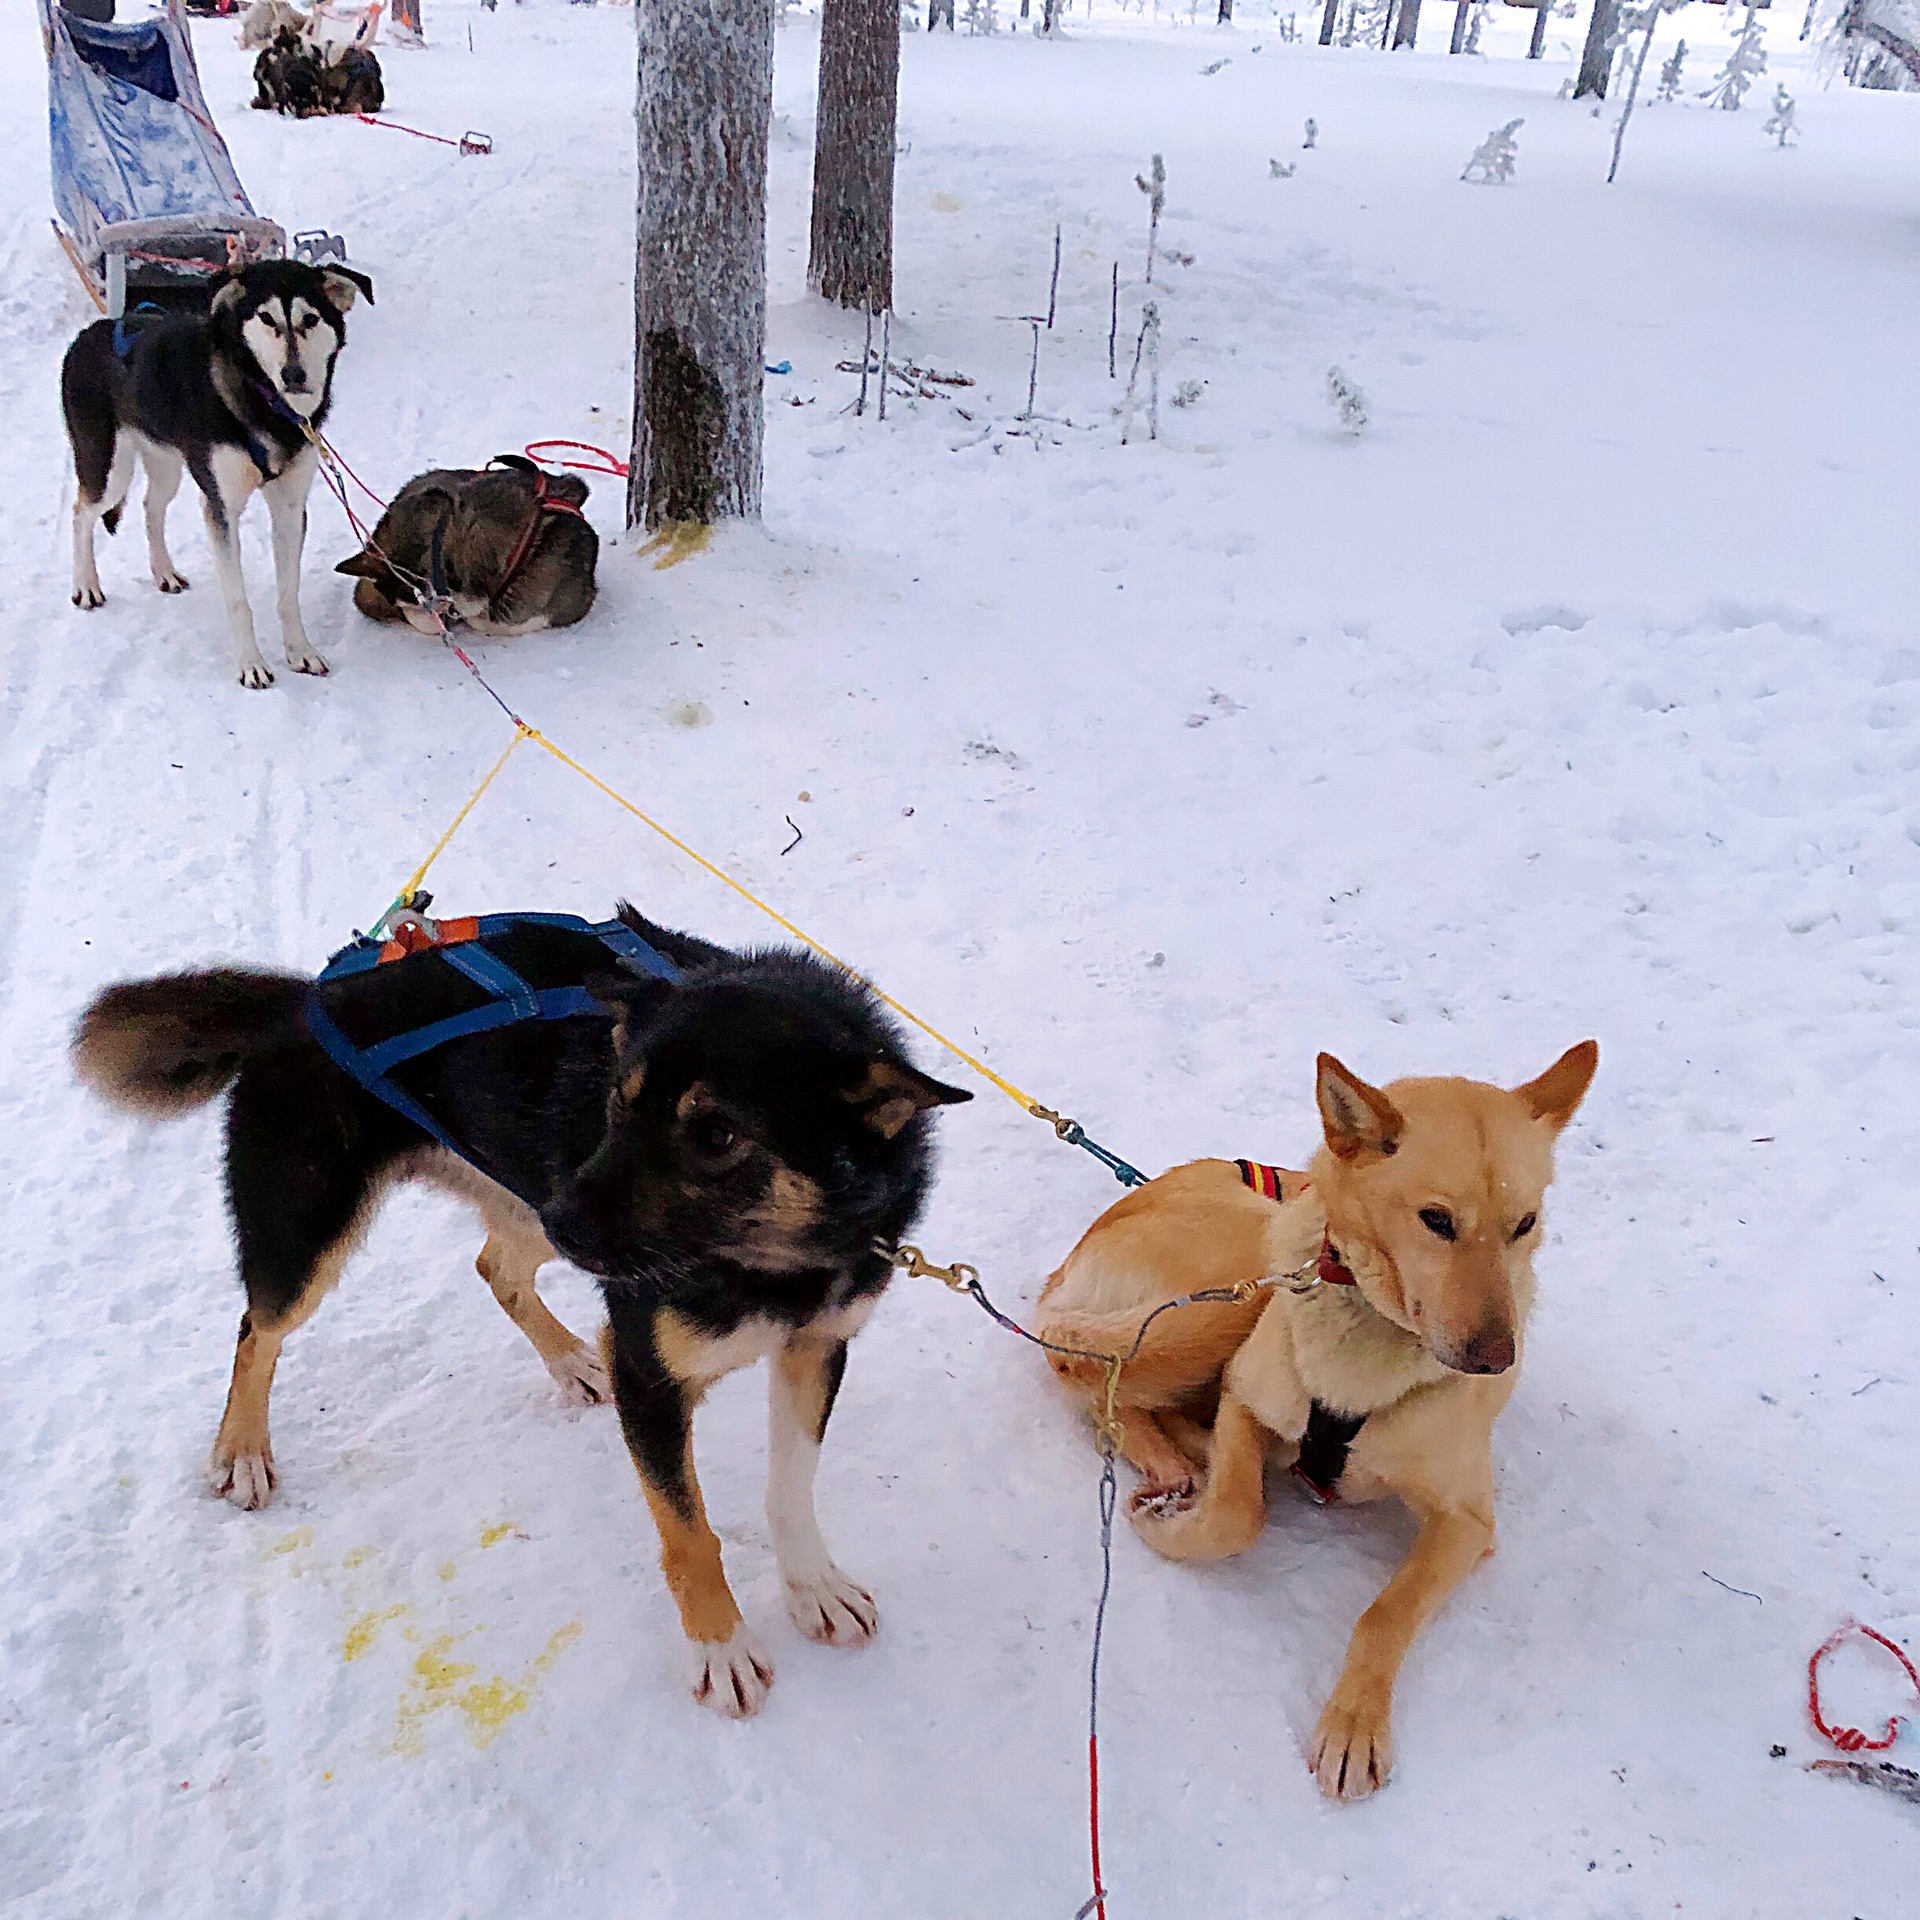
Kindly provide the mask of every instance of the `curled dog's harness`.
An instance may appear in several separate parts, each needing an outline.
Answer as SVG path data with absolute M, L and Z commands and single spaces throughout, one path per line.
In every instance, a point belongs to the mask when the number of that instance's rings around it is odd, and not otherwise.
M 1292 1473 L 1322 1505 L 1338 1502 L 1340 1481 L 1346 1469 L 1350 1448 L 1368 1416 L 1341 1414 L 1314 1399 Z M 1283 1202 L 1280 1169 L 1241 1158 L 1235 1162 L 1244 1185 L 1276 1204 Z M 1330 1235 L 1323 1235 L 1316 1276 L 1321 1284 L 1355 1286 L 1355 1278 L 1331 1242 Z
M 310 1035 L 341 1071 L 449 1150 L 496 1181 L 499 1173 L 484 1165 L 391 1076 L 394 1068 L 459 1039 L 525 1022 L 609 1014 L 585 986 L 574 984 L 537 989 L 489 947 L 488 942 L 521 927 L 543 927 L 594 937 L 623 970 L 672 982 L 681 979 L 681 969 L 619 920 L 592 924 L 575 915 L 544 913 L 495 914 L 434 922 L 408 907 L 387 917 L 373 935 L 360 935 L 332 956 L 309 992 L 305 1014 Z M 348 1037 L 326 1004 L 327 986 L 415 954 L 434 954 L 444 966 L 482 990 L 486 998 L 470 1008 L 362 1046 Z M 387 938 L 377 937 L 392 922 Z
M 542 522 L 547 515 L 567 515 L 584 522 L 586 517 L 580 504 L 553 494 L 549 475 L 524 456 L 501 455 L 490 464 L 530 472 L 533 480 L 533 505 L 527 521 L 511 553 L 499 583 L 489 598 L 489 617 L 498 618 L 498 609 L 515 578 L 530 556 Z

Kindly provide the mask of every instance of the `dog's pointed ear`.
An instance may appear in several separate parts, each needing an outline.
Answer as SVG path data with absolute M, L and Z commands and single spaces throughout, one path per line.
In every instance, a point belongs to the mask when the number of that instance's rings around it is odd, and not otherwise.
M 343 314 L 353 307 L 357 295 L 363 294 L 370 305 L 375 303 L 371 277 L 352 269 L 335 266 L 322 271 L 322 284 L 331 303 Z
M 676 983 L 652 977 L 643 977 L 623 971 L 595 973 L 584 982 L 585 989 L 598 1006 L 612 1014 L 614 1021 L 613 1039 L 616 1055 L 626 1049 L 631 1032 L 678 991 Z
M 1544 1073 L 1512 1091 L 1536 1119 L 1548 1125 L 1555 1134 L 1562 1130 L 1578 1109 L 1590 1086 L 1598 1065 L 1598 1043 L 1588 1039 L 1572 1047 Z
M 502 467 L 522 474 L 531 479 L 538 478 L 540 470 L 535 462 L 521 454 L 505 453 L 493 457 L 489 464 L 496 467 Z
M 388 569 L 385 561 L 369 547 L 338 563 L 334 569 L 336 573 L 357 578 L 377 581 L 387 577 Z
M 228 271 L 218 282 L 209 306 L 210 315 L 230 314 L 235 311 L 244 295 L 244 286 L 237 272 Z
M 842 1090 L 841 1097 L 852 1105 L 863 1108 L 862 1118 L 867 1126 L 887 1140 L 894 1139 L 914 1116 L 933 1107 L 970 1101 L 973 1093 L 939 1082 L 906 1063 L 889 1059 L 869 1060 L 853 1083 Z
M 1339 1160 L 1352 1161 L 1369 1152 L 1383 1157 L 1395 1154 L 1406 1122 L 1387 1095 L 1361 1080 L 1331 1054 L 1322 1052 L 1316 1062 L 1316 1096 L 1327 1144 Z

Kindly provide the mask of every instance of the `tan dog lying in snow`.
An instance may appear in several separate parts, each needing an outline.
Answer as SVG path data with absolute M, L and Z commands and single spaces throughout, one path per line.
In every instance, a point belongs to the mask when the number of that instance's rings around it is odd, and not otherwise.
M 1157 1318 L 1119 1379 L 1119 1449 L 1145 1476 L 1130 1505 L 1134 1525 L 1149 1544 L 1172 1559 L 1207 1561 L 1244 1551 L 1265 1526 L 1263 1470 L 1272 1441 L 1321 1497 L 1356 1502 L 1396 1494 L 1421 1522 L 1407 1560 L 1355 1626 L 1344 1669 L 1316 1728 L 1308 1761 L 1329 1797 L 1362 1798 L 1388 1778 L 1393 1683 L 1416 1633 L 1494 1542 L 1491 1427 L 1515 1388 L 1554 1142 L 1586 1095 L 1599 1055 L 1591 1040 L 1574 1047 L 1537 1079 L 1510 1091 L 1463 1079 L 1406 1079 L 1375 1090 L 1322 1053 L 1316 1087 L 1326 1140 L 1306 1176 L 1218 1159 L 1181 1166 L 1127 1195 L 1097 1220 L 1043 1290 L 1035 1329 L 1050 1342 L 1125 1354 L 1151 1310 L 1194 1290 L 1262 1288 L 1249 1299 L 1182 1306 Z M 1098 1363 L 1050 1356 L 1054 1370 L 1100 1409 L 1106 1372 Z

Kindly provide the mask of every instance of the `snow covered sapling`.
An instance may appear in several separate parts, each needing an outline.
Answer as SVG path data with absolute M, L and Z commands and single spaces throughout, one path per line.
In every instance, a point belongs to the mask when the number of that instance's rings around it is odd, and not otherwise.
M 1615 128 L 1612 157 L 1607 178 L 1608 184 L 1612 184 L 1617 174 L 1625 132 L 1632 113 L 1655 31 L 1663 14 L 1677 9 L 1686 0 L 1651 0 L 1644 10 L 1631 16 L 1635 29 L 1644 28 L 1637 55 L 1632 64 L 1630 82 L 1620 116 Z
M 1797 139 L 1798 131 L 1795 116 L 1795 103 L 1783 82 L 1778 82 L 1773 99 L 1773 114 L 1764 125 L 1763 132 L 1775 137 L 1777 146 L 1784 149 L 1792 139 Z
M 1480 51 L 1480 43 L 1483 32 L 1488 23 L 1491 11 L 1491 0 L 1478 0 L 1469 17 L 1467 32 L 1462 51 L 1467 55 L 1477 55 Z
M 1481 184 L 1504 183 L 1512 177 L 1517 159 L 1516 133 L 1525 120 L 1517 117 L 1501 128 L 1491 131 L 1484 142 L 1476 148 L 1461 176 L 1463 181 Z
M 1150 176 L 1136 175 L 1136 184 L 1141 192 L 1150 198 L 1150 221 L 1144 280 L 1150 284 L 1152 280 L 1158 228 L 1164 206 L 1166 175 L 1163 156 L 1157 153 L 1152 156 Z
M 1341 427 L 1357 436 L 1369 423 L 1366 398 L 1362 390 L 1350 380 L 1338 366 L 1331 366 L 1326 377 L 1327 400 L 1338 411 Z
M 1766 71 L 1766 56 L 1762 44 L 1763 31 L 1754 14 L 1750 11 L 1746 25 L 1725 66 L 1709 88 L 1703 90 L 1699 97 L 1711 100 L 1716 107 L 1731 111 L 1738 110 L 1745 94 L 1754 80 Z
M 1180 383 L 1171 397 L 1171 404 L 1178 409 L 1189 409 L 1198 402 L 1204 390 L 1204 383 L 1197 379 L 1188 379 Z
M 1303 150 L 1315 150 L 1317 143 L 1318 128 L 1316 120 L 1310 117 L 1305 122 L 1304 131 Z
M 1656 99 L 1657 103 L 1671 103 L 1676 97 L 1680 86 L 1682 69 L 1687 48 L 1683 37 L 1677 43 L 1673 53 L 1660 69 Z
M 1297 170 L 1297 163 L 1282 163 L 1276 158 L 1270 158 L 1270 177 L 1277 179 L 1292 178 Z
M 1161 325 L 1158 302 L 1150 299 L 1144 303 L 1142 323 L 1128 385 L 1121 409 L 1121 445 L 1128 444 L 1133 428 L 1136 395 L 1140 371 L 1144 360 L 1149 371 L 1149 439 L 1157 439 L 1157 419 L 1159 388 L 1159 344 Z

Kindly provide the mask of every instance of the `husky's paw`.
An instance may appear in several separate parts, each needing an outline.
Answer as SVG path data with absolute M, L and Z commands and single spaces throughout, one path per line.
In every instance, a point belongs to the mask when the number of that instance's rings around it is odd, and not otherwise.
M 878 1630 L 878 1611 L 872 1595 L 830 1563 L 822 1575 L 783 1579 L 787 1611 L 796 1628 L 806 1637 L 828 1645 L 850 1649 L 867 1644 Z
M 162 594 L 175 595 L 188 590 L 190 584 L 186 577 L 174 569 L 170 568 L 164 571 L 155 571 L 154 578 L 156 587 Z
M 610 1402 L 612 1397 L 610 1378 L 600 1353 L 578 1342 L 572 1350 L 545 1363 L 565 1403 L 570 1406 L 600 1405 Z
M 330 669 L 324 657 L 310 649 L 290 649 L 287 653 L 288 664 L 293 672 L 321 677 L 328 676 Z
M 772 1661 L 761 1651 L 742 1622 L 725 1642 L 692 1642 L 694 1700 L 730 1718 L 743 1719 L 755 1715 L 764 1703 L 775 1676 Z
M 105 596 L 99 585 L 84 585 L 74 589 L 71 595 L 72 605 L 83 610 L 96 610 L 105 604 Z
M 263 658 L 256 654 L 251 659 L 241 661 L 237 671 L 237 677 L 240 685 L 251 690 L 261 690 L 274 685 L 275 676 Z
M 1309 1765 L 1323 1794 L 1331 1799 L 1352 1801 L 1364 1798 L 1386 1784 L 1391 1768 L 1390 1691 L 1367 1681 L 1354 1682 L 1343 1676 L 1319 1719 L 1309 1755 Z
M 247 1511 L 257 1511 L 269 1503 L 278 1484 L 270 1449 L 253 1454 L 229 1454 L 217 1443 L 207 1466 L 207 1482 L 212 1493 Z

